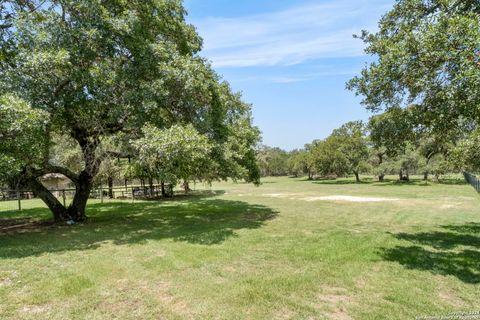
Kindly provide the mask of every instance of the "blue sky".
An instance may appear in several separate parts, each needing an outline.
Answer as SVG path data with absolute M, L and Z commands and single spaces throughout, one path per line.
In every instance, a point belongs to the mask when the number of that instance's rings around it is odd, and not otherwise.
M 234 90 L 242 92 L 245 101 L 253 104 L 254 123 L 261 129 L 264 144 L 280 147 L 289 150 L 302 147 L 313 140 L 328 136 L 332 130 L 351 120 L 366 119 L 371 115 L 360 104 L 360 99 L 351 92 L 345 90 L 345 83 L 359 72 L 372 57 L 364 55 L 362 42 L 351 37 L 363 29 L 375 32 L 379 18 L 393 6 L 394 0 L 244 0 L 240 1 L 226 0 L 185 0 L 185 5 L 189 13 L 188 20 L 197 27 L 199 33 L 204 39 L 204 49 L 202 55 L 209 59 L 218 73 L 231 84 Z

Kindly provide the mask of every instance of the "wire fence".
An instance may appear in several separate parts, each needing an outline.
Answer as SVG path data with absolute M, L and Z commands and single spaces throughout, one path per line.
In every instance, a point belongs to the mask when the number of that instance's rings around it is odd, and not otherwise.
M 121 202 L 128 202 L 132 203 L 139 200 L 159 198 L 164 194 L 168 197 L 173 196 L 173 185 L 165 184 L 163 190 L 161 185 L 143 186 L 106 187 L 100 186 L 91 190 L 88 203 Z M 18 211 L 35 208 L 47 208 L 46 204 L 31 191 L 25 190 L 0 190 L 0 212 Z M 70 205 L 74 197 L 76 189 L 60 189 L 49 191 L 66 207 Z
M 467 172 L 463 172 L 464 177 L 467 182 L 479 193 L 480 193 L 480 179 L 475 175 L 471 173 Z

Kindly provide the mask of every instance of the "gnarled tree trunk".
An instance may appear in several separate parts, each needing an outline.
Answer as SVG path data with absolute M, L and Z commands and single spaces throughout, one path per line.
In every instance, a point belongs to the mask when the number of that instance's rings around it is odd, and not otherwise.
M 70 220 L 67 210 L 59 200 L 39 181 L 37 177 L 31 177 L 26 184 L 33 192 L 35 196 L 39 197 L 48 207 L 52 213 L 56 222 L 66 221 Z
M 78 131 L 74 135 L 81 148 L 85 165 L 84 169 L 80 174 L 76 174 L 66 168 L 53 166 L 46 164 L 44 168 L 40 169 L 36 169 L 26 170 L 23 176 L 24 184 L 30 188 L 35 194 L 38 197 L 44 201 L 51 211 L 56 222 L 72 221 L 79 222 L 86 220 L 86 207 L 93 184 L 93 180 L 98 171 L 102 160 L 95 153 L 99 143 L 98 139 L 89 139 L 81 135 L 86 132 Z M 59 173 L 64 175 L 70 179 L 75 185 L 76 191 L 72 203 L 66 208 L 38 179 L 48 173 Z
M 80 174 L 76 188 L 76 192 L 73 200 L 71 205 L 67 208 L 71 220 L 78 222 L 85 221 L 86 219 L 86 206 L 89 198 L 93 183 L 93 177 L 84 171 Z

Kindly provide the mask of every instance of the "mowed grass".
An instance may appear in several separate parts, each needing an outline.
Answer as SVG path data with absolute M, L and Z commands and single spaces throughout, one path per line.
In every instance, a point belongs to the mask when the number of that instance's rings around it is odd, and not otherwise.
M 193 196 L 170 201 L 156 202 L 91 204 L 88 209 L 91 218 L 87 223 L 68 227 L 28 222 L 50 218 L 47 209 L 27 209 L 21 212 L 2 213 L 0 232 L 0 319 L 411 319 L 424 315 L 443 315 L 456 311 L 479 311 L 480 304 L 480 198 L 473 189 L 457 180 L 451 180 L 446 184 L 425 184 L 420 181 L 407 184 L 393 182 L 356 184 L 349 180 L 311 182 L 292 178 L 267 178 L 259 188 L 246 184 L 218 183 Z M 321 201 L 323 196 L 383 197 L 383 202 Z

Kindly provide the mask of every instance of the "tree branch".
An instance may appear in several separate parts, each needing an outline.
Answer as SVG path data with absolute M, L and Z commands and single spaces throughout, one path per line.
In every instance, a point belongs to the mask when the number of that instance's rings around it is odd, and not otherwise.
M 78 184 L 78 175 L 74 173 L 74 172 L 67 168 L 58 166 L 51 165 L 47 165 L 43 168 L 39 169 L 33 169 L 27 170 L 27 177 L 38 178 L 47 174 L 55 173 L 64 175 L 68 178 L 76 185 Z
M 53 94 L 54 97 L 58 97 L 58 96 L 60 93 L 71 81 L 70 79 L 65 79 L 67 80 L 62 81 L 57 87 L 54 91 Z
M 78 175 L 76 174 L 72 171 L 70 169 L 58 166 L 48 165 L 45 170 L 50 172 L 46 172 L 48 173 L 56 173 L 61 174 L 67 177 L 68 178 L 76 185 L 78 184 Z

